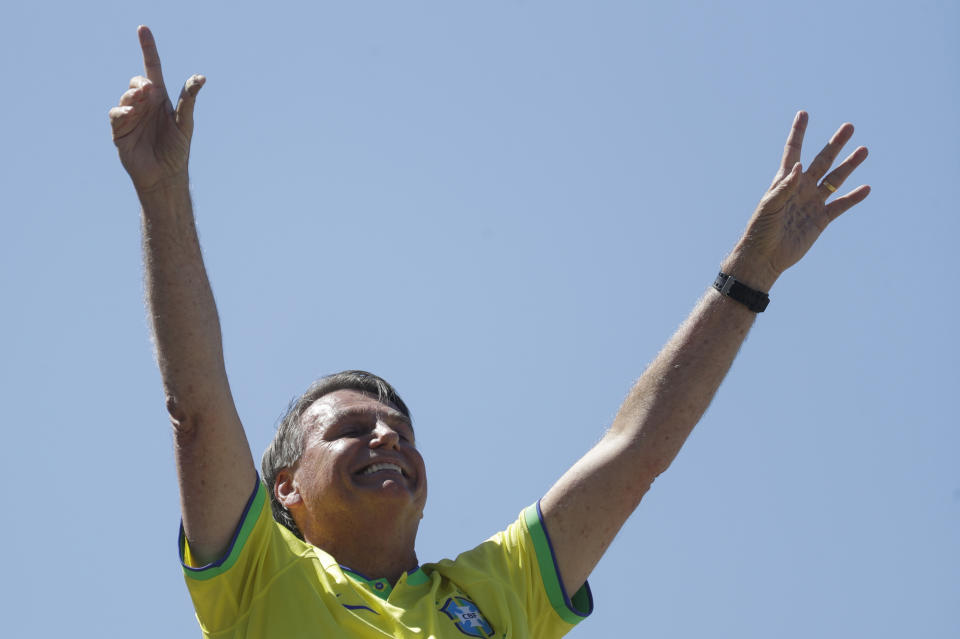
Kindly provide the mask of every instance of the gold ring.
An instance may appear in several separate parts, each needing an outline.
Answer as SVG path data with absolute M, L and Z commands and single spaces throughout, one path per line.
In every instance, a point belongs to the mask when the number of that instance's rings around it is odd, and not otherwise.
M 821 185 L 826 187 L 831 193 L 834 193 L 837 189 L 838 188 L 834 186 L 825 180 L 821 182 Z

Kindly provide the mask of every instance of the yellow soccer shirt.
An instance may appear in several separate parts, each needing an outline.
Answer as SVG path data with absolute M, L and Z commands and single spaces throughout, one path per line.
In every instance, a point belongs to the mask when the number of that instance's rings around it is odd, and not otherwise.
M 180 529 L 180 552 L 186 580 L 204 636 L 208 638 L 356 639 L 424 637 L 434 639 L 462 639 L 466 636 L 505 639 L 559 638 L 593 610 L 592 597 L 587 583 L 570 599 L 565 594 L 538 504 L 528 507 L 510 527 L 456 558 L 422 566 L 402 575 L 393 587 L 385 579 L 370 579 L 339 565 L 331 555 L 299 539 L 273 519 L 266 488 L 259 480 L 228 550 L 222 560 L 204 567 L 193 567 L 188 545 Z

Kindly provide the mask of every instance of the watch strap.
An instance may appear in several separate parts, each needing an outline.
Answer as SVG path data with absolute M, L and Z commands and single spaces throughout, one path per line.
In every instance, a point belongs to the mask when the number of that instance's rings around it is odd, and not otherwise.
M 750 311 L 758 313 L 763 312 L 769 304 L 769 298 L 768 294 L 751 288 L 736 279 L 731 275 L 720 272 L 713 284 L 714 288 L 723 295 L 727 296 L 746 306 Z

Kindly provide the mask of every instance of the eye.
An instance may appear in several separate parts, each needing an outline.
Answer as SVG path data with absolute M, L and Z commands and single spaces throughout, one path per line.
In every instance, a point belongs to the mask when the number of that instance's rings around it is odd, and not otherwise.
M 367 429 L 364 425 L 354 423 L 352 424 L 348 424 L 339 430 L 339 437 L 357 437 L 363 435 Z

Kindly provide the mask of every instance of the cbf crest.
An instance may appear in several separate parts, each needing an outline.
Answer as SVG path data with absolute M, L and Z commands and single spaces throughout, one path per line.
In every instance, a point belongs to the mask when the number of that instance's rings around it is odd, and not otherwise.
M 479 609 L 473 602 L 463 597 L 456 597 L 448 598 L 441 609 L 454 622 L 457 629 L 467 636 L 476 637 L 490 637 L 494 634 L 494 630 L 488 621 L 484 618 Z

